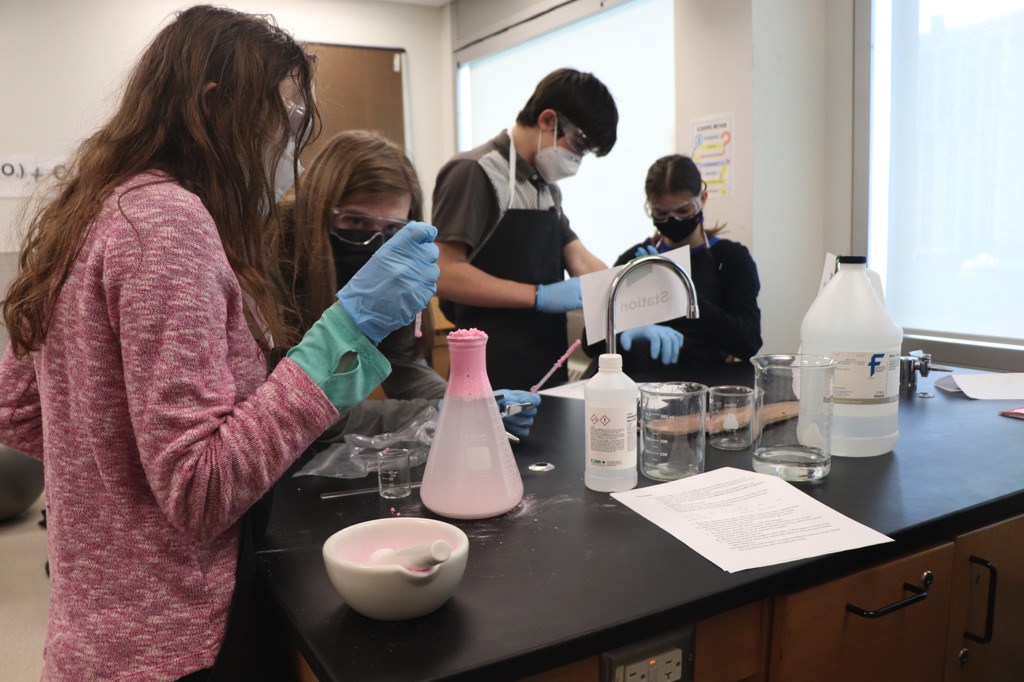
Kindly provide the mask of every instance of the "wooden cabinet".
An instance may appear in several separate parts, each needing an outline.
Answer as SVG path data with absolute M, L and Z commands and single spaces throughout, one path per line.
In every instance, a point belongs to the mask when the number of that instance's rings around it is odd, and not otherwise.
M 942 679 L 946 632 L 950 601 L 954 547 L 952 542 L 936 547 L 800 591 L 775 597 L 768 679 L 790 682 L 832 680 L 880 680 L 934 682 Z
M 694 668 L 694 679 L 700 682 L 762 682 L 766 679 L 768 646 L 771 624 L 772 600 L 767 598 L 697 622 Z
M 767 680 L 912 680 L 958 682 L 996 682 L 1024 679 L 1024 515 L 958 536 L 953 541 L 900 559 L 794 593 L 774 597 Z M 847 609 L 848 603 L 869 611 L 913 596 L 927 570 L 932 574 L 926 597 L 877 618 L 864 618 Z
M 950 682 L 994 682 L 1024 679 L 1024 515 L 959 536 L 955 543 L 953 587 L 945 659 L 945 681 Z

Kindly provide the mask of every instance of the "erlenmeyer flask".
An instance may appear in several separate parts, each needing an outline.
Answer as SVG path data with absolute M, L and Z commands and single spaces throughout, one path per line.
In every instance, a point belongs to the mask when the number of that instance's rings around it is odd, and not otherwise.
M 457 519 L 476 519 L 493 517 L 509 511 L 519 504 L 523 495 L 523 483 L 507 437 L 487 375 L 485 355 L 487 334 L 475 329 L 453 331 L 447 336 L 450 358 L 450 376 L 427 461 L 420 492 L 423 505 L 440 516 Z

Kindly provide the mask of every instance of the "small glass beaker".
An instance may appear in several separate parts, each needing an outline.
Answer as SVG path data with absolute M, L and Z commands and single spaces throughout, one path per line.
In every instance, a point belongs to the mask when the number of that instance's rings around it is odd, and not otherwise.
M 660 481 L 671 481 L 703 472 L 705 464 L 705 430 L 707 385 L 691 382 L 666 382 L 640 384 L 640 411 L 641 439 L 640 472 L 648 478 Z
M 823 356 L 799 354 L 756 355 L 751 361 L 755 370 L 755 439 L 752 468 L 758 472 L 772 474 L 793 482 L 821 480 L 830 472 L 833 411 L 833 383 L 837 360 Z
M 411 495 L 410 451 L 406 449 L 387 448 L 378 454 L 378 469 L 379 491 L 380 496 L 389 499 L 399 499 Z
M 754 389 L 747 386 L 725 385 L 710 387 L 709 395 L 707 435 L 708 443 L 713 447 L 724 450 L 745 450 L 753 445 L 754 413 Z

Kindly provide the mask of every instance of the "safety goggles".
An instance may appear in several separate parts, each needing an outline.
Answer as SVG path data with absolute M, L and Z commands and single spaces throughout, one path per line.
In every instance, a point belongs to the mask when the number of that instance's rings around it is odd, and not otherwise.
M 344 211 L 335 207 L 331 212 L 331 233 L 342 241 L 350 244 L 363 246 L 368 245 L 378 238 L 383 242 L 388 240 L 409 223 L 408 219 L 372 216 L 351 212 Z
M 562 131 L 571 151 L 581 157 L 585 156 L 591 152 L 591 147 L 587 137 L 582 130 L 562 114 L 558 114 L 558 126 Z
M 291 132 L 297 134 L 307 111 L 307 107 L 305 103 L 296 102 L 288 98 L 282 98 L 286 112 Z
M 688 219 L 693 217 L 701 211 L 702 206 L 699 198 L 693 197 L 685 203 L 670 210 L 667 210 L 661 207 L 652 207 L 648 204 L 646 208 L 648 216 L 657 221 L 661 221 L 668 220 L 671 216 L 680 219 Z

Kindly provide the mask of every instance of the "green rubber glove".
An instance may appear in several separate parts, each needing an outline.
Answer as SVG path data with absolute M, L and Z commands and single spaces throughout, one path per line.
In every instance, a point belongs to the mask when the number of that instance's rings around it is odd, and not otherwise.
M 320 319 L 309 329 L 298 344 L 288 351 L 286 357 L 296 363 L 324 392 L 333 405 L 340 411 L 347 410 L 370 394 L 390 372 L 390 366 L 384 358 L 374 347 L 339 304 L 334 304 L 324 312 Z

